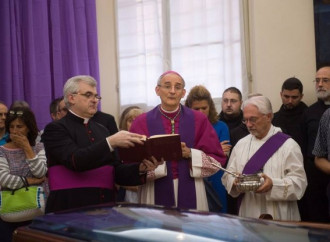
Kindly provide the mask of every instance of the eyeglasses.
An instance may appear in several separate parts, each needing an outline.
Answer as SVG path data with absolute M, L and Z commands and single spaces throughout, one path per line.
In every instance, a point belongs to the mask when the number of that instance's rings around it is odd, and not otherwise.
M 103 98 L 97 94 L 94 94 L 90 92 L 86 92 L 88 93 L 72 93 L 75 94 L 81 95 L 83 96 L 87 98 L 87 99 L 91 99 L 96 98 L 94 99 L 100 100 Z
M 312 81 L 316 84 L 320 84 L 321 81 L 325 84 L 329 83 L 330 81 L 328 78 L 316 78 L 316 79 Z
M 168 85 L 164 84 L 166 85 L 156 85 L 166 90 L 167 91 L 171 91 L 173 88 L 173 86 L 175 91 L 179 91 L 183 90 L 184 86 L 183 88 L 183 85 L 173 85 L 175 86 Z
M 240 100 L 234 99 L 223 99 L 222 101 L 225 103 L 233 103 L 234 104 L 238 102 Z
M 9 116 L 14 116 L 12 115 L 21 116 L 23 115 L 23 111 L 16 111 L 16 112 L 12 110 L 9 111 Z
M 260 117 L 250 117 L 252 118 L 244 119 L 243 118 L 242 123 L 246 125 L 246 123 L 247 125 L 249 121 L 251 125 L 252 123 L 253 125 L 257 122 Z

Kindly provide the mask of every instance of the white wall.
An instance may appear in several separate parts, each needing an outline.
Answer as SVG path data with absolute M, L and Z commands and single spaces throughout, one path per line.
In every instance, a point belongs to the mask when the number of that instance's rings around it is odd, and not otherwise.
M 251 69 L 253 82 L 252 83 L 252 92 L 257 92 L 269 97 L 273 105 L 274 111 L 277 111 L 281 105 L 280 92 L 283 81 L 290 77 L 294 76 L 301 80 L 304 86 L 304 96 L 303 100 L 309 105 L 316 100 L 312 81 L 315 75 L 316 62 L 315 57 L 315 43 L 314 30 L 313 7 L 313 0 L 249 0 L 250 21 Z
M 288 78 L 294 76 L 300 79 L 304 86 L 304 101 L 309 105 L 315 101 L 314 87 L 312 81 L 315 74 L 315 48 L 314 33 L 313 0 L 247 0 L 249 8 L 250 41 L 252 82 L 250 84 L 250 92 L 257 92 L 269 97 L 273 105 L 274 111 L 278 110 L 281 104 L 281 100 L 279 94 L 283 81 Z M 100 80 L 102 100 L 102 110 L 112 114 L 117 118 L 119 117 L 118 74 L 118 69 L 116 61 L 117 56 L 115 35 L 116 31 L 114 5 L 116 0 L 96 0 L 98 24 L 100 67 Z
M 117 54 L 116 43 L 116 32 L 115 13 L 114 9 L 115 5 L 115 0 L 97 0 L 96 3 L 97 16 L 98 38 L 99 54 L 100 76 L 100 93 L 102 97 L 101 106 L 102 111 L 109 113 L 115 116 L 118 122 L 119 110 L 118 78 Z

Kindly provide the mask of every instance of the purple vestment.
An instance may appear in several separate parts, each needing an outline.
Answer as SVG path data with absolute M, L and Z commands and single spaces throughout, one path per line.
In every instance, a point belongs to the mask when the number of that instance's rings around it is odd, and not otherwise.
M 242 174 L 254 174 L 260 171 L 269 159 L 284 143 L 290 136 L 281 132 L 278 132 L 267 140 L 259 149 L 249 160 L 246 164 L 242 172 Z M 239 197 L 238 198 L 238 209 L 239 209 L 245 193 L 241 193 Z
M 217 135 L 212 126 L 205 115 L 199 112 L 195 111 L 181 105 L 181 112 L 179 116 L 179 121 L 178 132 L 181 138 L 181 142 L 185 142 L 187 146 L 193 148 L 201 150 L 206 154 L 214 158 L 220 163 L 224 164 L 226 158 L 222 151 Z M 178 208 L 196 209 L 196 197 L 195 182 L 194 178 L 190 176 L 190 171 L 191 159 L 184 159 L 177 162 L 178 178 Z M 138 116 L 133 123 L 130 131 L 149 136 L 153 135 L 166 133 L 163 120 L 164 118 L 157 107 L 147 113 Z M 175 161 L 167 161 L 167 176 L 154 180 L 155 188 L 154 192 L 155 194 L 155 204 L 170 207 L 175 205 L 173 182 L 172 165 Z

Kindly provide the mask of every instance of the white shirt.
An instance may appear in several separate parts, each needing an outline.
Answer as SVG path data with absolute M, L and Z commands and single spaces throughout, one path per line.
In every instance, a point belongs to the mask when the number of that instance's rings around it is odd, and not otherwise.
M 263 172 L 272 179 L 273 183 L 272 189 L 266 193 L 258 194 L 254 192 L 247 192 L 242 201 L 239 212 L 239 216 L 257 218 L 262 214 L 271 214 L 275 220 L 290 220 L 299 221 L 300 217 L 297 202 L 304 194 L 307 184 L 307 180 L 303 165 L 303 157 L 299 145 L 290 137 L 271 157 L 264 166 Z M 267 135 L 262 139 L 258 139 L 251 134 L 241 139 L 234 148 L 230 157 L 227 169 L 230 171 L 242 173 L 243 169 L 247 162 L 258 149 L 272 136 L 278 132 L 281 132 L 281 129 L 273 126 L 272 125 Z M 236 197 L 240 194 L 233 186 L 234 177 L 227 173 L 222 176 L 222 181 L 228 192 L 231 196 Z

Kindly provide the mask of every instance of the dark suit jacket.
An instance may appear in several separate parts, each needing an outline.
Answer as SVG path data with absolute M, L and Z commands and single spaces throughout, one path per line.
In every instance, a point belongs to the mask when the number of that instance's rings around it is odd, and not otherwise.
M 111 135 L 119 131 L 118 130 L 114 117 L 112 115 L 99 111 L 97 111 L 92 118 L 92 120 L 93 120 L 107 128 L 110 134 Z

